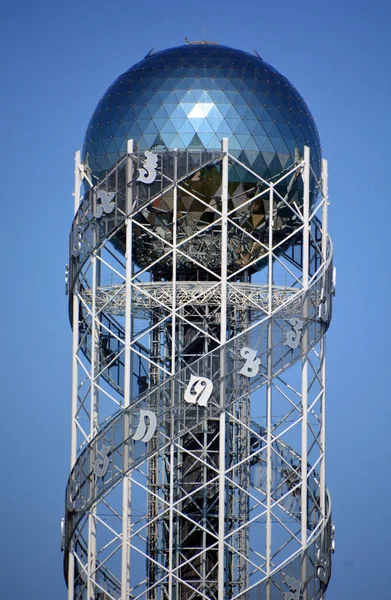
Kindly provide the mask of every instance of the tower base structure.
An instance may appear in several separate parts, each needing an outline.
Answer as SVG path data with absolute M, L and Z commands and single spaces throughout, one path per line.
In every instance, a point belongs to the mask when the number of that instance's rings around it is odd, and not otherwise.
M 134 152 L 129 140 L 127 154 L 104 179 L 92 185 L 85 165 L 76 157 L 75 214 L 71 232 L 69 278 L 70 314 L 73 330 L 72 467 L 66 490 L 66 512 L 63 545 L 69 600 L 237 600 L 313 600 L 322 598 L 330 579 L 333 536 L 330 501 L 325 483 L 325 333 L 329 325 L 335 284 L 331 244 L 327 230 L 327 163 L 323 160 L 321 181 L 311 172 L 309 149 L 277 180 L 267 182 L 230 152 L 225 138 L 220 152 L 168 151 L 159 154 Z

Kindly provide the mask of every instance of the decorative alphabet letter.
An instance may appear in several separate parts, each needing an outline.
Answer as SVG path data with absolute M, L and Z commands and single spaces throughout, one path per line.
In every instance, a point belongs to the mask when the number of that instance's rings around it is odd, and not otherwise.
M 140 420 L 137 428 L 134 434 L 132 439 L 136 441 L 142 441 L 145 443 L 149 442 L 153 436 L 156 430 L 157 426 L 157 420 L 156 416 L 152 411 L 140 409 Z M 148 428 L 146 425 L 146 419 L 150 419 L 149 420 Z
M 284 582 L 285 580 L 286 585 L 290 588 L 290 592 L 284 592 L 284 600 L 299 600 L 300 598 L 300 594 L 301 582 L 298 580 L 292 577 L 286 576 Z
M 206 406 L 207 402 L 211 395 L 213 388 L 213 384 L 211 380 L 207 378 L 191 375 L 189 382 L 184 395 L 184 400 L 188 403 L 195 404 L 197 403 L 201 406 Z
M 334 297 L 336 293 L 337 274 L 336 267 L 334 266 L 332 270 L 331 283 L 331 293 Z
M 113 201 L 112 201 L 116 194 L 112 192 L 107 192 L 101 189 L 97 194 L 96 198 L 94 214 L 95 218 L 100 218 L 104 212 L 107 214 L 112 212 L 115 205 Z
M 328 321 L 330 316 L 331 300 L 331 295 L 329 289 L 323 288 L 321 294 L 321 299 L 320 303 L 318 307 L 318 317 L 321 321 L 326 322 Z
M 316 557 L 317 573 L 319 580 L 326 584 L 329 578 L 329 559 L 326 553 L 319 549 L 318 549 Z
M 260 358 L 256 358 L 256 350 L 251 350 L 253 349 L 247 347 L 243 347 L 240 352 L 241 357 L 246 361 L 239 373 L 249 378 L 255 377 L 258 373 L 261 362 Z
M 335 525 L 336 524 L 332 523 L 331 528 L 331 548 L 332 553 L 336 552 L 335 551 Z
M 157 173 L 157 169 L 158 155 L 154 154 L 155 153 L 148 151 L 144 152 L 146 159 L 144 162 L 144 167 L 137 168 L 139 174 L 136 181 L 140 181 L 145 184 L 150 184 L 154 182 L 156 178 Z
M 107 472 L 110 460 L 108 457 L 108 453 L 111 448 L 110 446 L 104 445 L 101 450 L 97 450 L 97 453 L 101 456 L 95 460 L 94 467 L 94 473 L 99 477 L 103 477 Z
M 75 501 L 79 493 L 80 489 L 78 484 L 72 479 L 71 478 L 70 483 L 68 488 L 67 501 L 67 507 L 68 511 L 73 512 L 75 509 L 75 505 L 76 507 Z
M 286 345 L 292 349 L 296 349 L 299 346 L 303 327 L 303 323 L 300 319 L 296 318 L 292 318 L 288 321 L 292 328 L 292 330 L 288 331 L 285 336 L 285 340 L 284 345 Z
M 71 234 L 71 255 L 76 258 L 78 257 L 80 252 L 81 246 L 81 229 L 80 225 L 75 224 L 72 229 Z

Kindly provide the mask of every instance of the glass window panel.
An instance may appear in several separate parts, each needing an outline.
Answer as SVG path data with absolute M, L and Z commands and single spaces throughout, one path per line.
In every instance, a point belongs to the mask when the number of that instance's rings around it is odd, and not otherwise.
M 197 129 L 198 134 L 203 133 L 209 133 L 212 135 L 214 132 L 215 131 L 210 124 L 207 119 L 202 119 Z
M 220 105 L 220 103 L 226 103 L 227 101 L 226 95 L 225 95 L 224 91 L 220 90 L 221 89 L 218 89 L 211 91 L 210 95 L 211 99 L 216 105 Z
M 156 135 L 151 133 L 150 134 L 144 133 L 143 137 L 146 142 L 148 148 L 151 148 L 156 138 Z
M 158 134 L 153 142 L 152 146 L 151 147 L 152 149 L 161 147 L 165 147 L 165 143 L 160 134 Z
M 275 151 L 277 151 L 279 145 L 281 140 L 280 136 L 276 137 L 277 136 L 270 136 L 270 140 L 272 144 Z
M 250 136 L 244 146 L 245 149 L 248 150 L 257 151 L 258 149 L 257 145 L 253 137 L 251 136 Z
M 181 147 L 188 147 L 190 143 L 194 136 L 194 131 L 192 132 L 187 132 L 181 131 L 179 134 L 179 136 L 182 141 Z
M 208 119 L 215 118 L 219 118 L 223 119 L 223 116 L 219 109 L 219 107 L 214 104 L 213 104 L 209 110 L 207 116 Z
M 240 143 L 240 147 L 243 148 L 245 147 L 251 136 L 248 132 L 245 136 L 245 134 L 235 133 L 235 136 L 239 143 Z
M 181 149 L 185 147 L 181 138 L 179 135 L 177 135 L 171 140 L 170 144 L 171 148 L 174 148 Z
M 191 68 L 185 76 L 183 81 L 184 85 L 185 88 L 190 89 L 194 92 L 195 89 L 197 89 L 199 82 L 192 69 Z
M 133 105 L 132 110 L 133 113 L 135 118 L 137 119 L 144 109 L 144 105 Z
M 156 123 L 151 119 L 146 126 L 145 125 L 144 131 L 146 134 L 153 133 L 156 137 L 156 135 L 158 132 L 158 130 L 156 126 Z
M 240 119 L 240 115 L 239 114 L 235 108 L 235 106 L 231 104 L 223 106 L 228 106 L 228 107 L 224 113 L 223 111 L 223 114 L 227 121 L 231 120 L 232 119 Z
M 100 133 L 99 137 L 102 138 L 111 138 L 112 136 L 111 132 L 110 123 L 104 123 L 106 124 L 102 124 L 100 128 Z
M 213 134 L 209 142 L 209 148 L 219 150 L 221 147 L 221 138 L 220 138 L 215 134 Z
M 216 134 L 223 137 L 227 135 L 227 134 L 231 135 L 232 133 L 232 129 L 231 129 L 229 121 L 225 120 L 220 123 L 216 130 Z
M 191 133 L 193 137 L 195 131 L 194 127 L 192 123 L 189 119 L 185 119 L 184 121 L 178 130 L 181 134 L 184 133 Z
M 279 152 L 279 154 L 278 154 L 281 165 L 283 169 L 287 168 L 291 163 L 291 157 L 289 153 L 285 153 Z
M 213 104 L 213 97 L 210 96 L 208 92 L 205 91 L 204 90 L 200 99 L 200 102 L 208 104 Z
M 209 113 L 207 120 L 210 124 L 212 128 L 213 131 L 216 131 L 219 126 L 223 121 L 223 117 L 222 116 L 218 117 L 211 117 Z
M 242 120 L 231 120 L 230 123 L 231 123 L 231 127 L 234 133 L 247 134 L 248 136 L 249 132 L 245 122 Z
M 280 169 L 290 162 L 296 146 L 311 145 L 313 162 L 319 173 L 320 144 L 316 127 L 305 103 L 287 79 L 261 60 L 246 53 L 219 46 L 211 46 L 200 44 L 171 49 L 150 56 L 119 77 L 102 99 L 92 117 L 87 132 L 83 153 L 89 152 L 92 165 L 95 155 L 97 168 L 108 168 L 109 160 L 117 160 L 120 153 L 112 151 L 120 147 L 123 154 L 127 138 L 138 140 L 141 148 L 173 143 L 177 147 L 191 144 L 219 149 L 221 137 L 231 137 L 231 151 L 238 152 L 245 147 L 244 161 L 257 163 L 259 169 Z M 256 151 L 261 148 L 265 155 Z
M 167 120 L 168 119 L 160 119 L 153 117 L 153 119 L 152 119 L 156 126 L 158 131 L 162 131 L 163 126 L 166 124 Z
M 192 103 L 181 103 L 181 106 L 186 116 L 190 114 L 194 107 L 196 103 L 194 102 Z
M 192 91 L 185 91 L 184 88 L 178 89 L 178 87 L 175 91 L 182 105 L 185 104 L 193 104 L 197 101 Z
M 192 89 L 192 96 L 194 100 L 194 102 L 198 102 L 202 96 L 204 92 L 204 90 L 202 89 L 197 87 L 196 89 Z
M 204 120 L 205 119 L 199 118 L 192 118 L 190 121 L 192 125 L 193 126 L 195 131 L 198 131 L 199 127 L 200 127 Z
M 183 125 L 188 121 L 185 117 L 181 118 L 170 118 L 170 120 L 172 123 L 176 131 L 180 131 Z
M 174 105 L 172 109 L 168 110 L 168 115 L 169 113 L 170 118 L 186 118 L 186 113 L 183 108 L 184 107 L 180 104 L 178 105 Z
M 116 126 L 113 127 L 113 124 L 111 124 L 111 130 L 113 138 L 118 137 L 123 138 L 126 134 L 126 132 L 124 128 L 123 123 L 121 123 Z
M 163 77 L 160 75 L 158 76 L 157 76 L 155 80 L 157 90 L 158 89 L 158 94 L 162 95 L 167 92 L 171 92 L 172 88 L 171 80 L 169 78 Z
M 237 139 L 233 134 L 232 134 L 228 136 L 229 142 L 229 148 L 232 150 L 240 150 L 242 147 L 240 143 Z
M 161 131 L 162 134 L 171 133 L 176 133 L 176 130 L 174 126 L 171 121 L 167 119 L 167 120 L 163 126 L 160 131 Z
M 280 139 L 281 137 L 281 135 L 276 124 L 274 123 L 273 122 L 270 128 L 269 127 L 268 133 L 270 137 L 274 137 Z
M 255 141 L 259 149 L 261 149 L 267 138 L 267 136 L 265 135 L 257 135 L 253 134 L 253 138 Z
M 135 118 L 135 114 L 133 108 L 128 105 L 127 107 L 122 107 L 120 111 L 121 118 L 124 123 L 126 122 L 124 121 L 131 121 Z
M 203 146 L 203 145 L 199 137 L 196 132 L 196 134 L 193 137 L 189 145 L 189 148 L 202 148 Z
M 263 120 L 261 120 L 261 124 L 264 131 L 267 135 L 271 131 L 274 125 L 273 122 L 267 119 Z
M 266 138 L 266 139 L 262 145 L 261 149 L 265 157 L 266 152 L 267 153 L 274 153 L 274 148 L 269 138 Z M 265 159 L 266 161 L 266 158 Z
M 154 119 L 167 119 L 168 117 L 168 113 L 165 105 L 160 105 L 153 108 L 155 109 L 150 111 Z
M 162 138 L 166 147 L 174 147 L 170 145 L 173 143 L 172 142 L 176 136 L 176 132 L 169 132 L 163 133 L 162 131 L 161 136 Z
M 205 148 L 208 148 L 213 137 L 213 133 L 201 132 L 199 130 L 198 134 L 201 141 Z

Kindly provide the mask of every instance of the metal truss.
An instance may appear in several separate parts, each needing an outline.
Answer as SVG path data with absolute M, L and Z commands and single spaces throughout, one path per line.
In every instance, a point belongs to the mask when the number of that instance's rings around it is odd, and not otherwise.
M 172 306 L 174 294 L 172 282 L 159 282 L 157 283 L 141 283 L 134 289 L 132 297 L 132 311 L 138 315 L 148 317 L 150 309 L 157 309 L 162 306 Z M 221 291 L 219 283 L 207 281 L 189 282 L 179 281 L 176 285 L 175 295 L 178 307 L 211 305 L 209 306 L 217 306 L 221 305 Z M 266 315 L 269 303 L 268 294 L 269 290 L 268 286 L 245 283 L 228 283 L 227 288 L 227 302 L 230 307 L 240 307 Z M 126 291 L 124 284 L 104 287 L 100 287 L 95 290 L 96 302 L 98 309 L 102 308 L 114 315 L 125 315 Z M 284 310 L 285 305 L 295 315 L 298 311 L 298 307 L 287 301 L 296 294 L 297 289 L 280 286 L 272 286 L 272 300 L 273 312 L 279 309 Z M 92 298 L 92 289 L 87 289 L 82 291 L 82 297 L 86 304 L 91 304 Z
M 66 491 L 66 512 L 63 544 L 69 600 L 235 600 L 312 600 L 323 598 L 330 576 L 333 533 L 330 502 L 325 483 L 325 333 L 329 325 L 335 284 L 331 244 L 327 230 L 327 165 L 324 160 L 321 182 L 311 172 L 309 150 L 276 181 L 266 181 L 229 153 L 227 140 L 223 140 L 221 152 L 177 151 L 158 154 L 134 152 L 131 140 L 126 155 L 103 180 L 93 186 L 85 177 L 86 169 L 76 154 L 75 185 L 75 216 L 70 236 L 69 295 L 73 331 L 72 468 Z

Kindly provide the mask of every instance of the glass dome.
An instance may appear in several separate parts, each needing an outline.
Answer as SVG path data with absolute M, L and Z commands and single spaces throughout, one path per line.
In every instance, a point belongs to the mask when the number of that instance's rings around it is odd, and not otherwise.
M 119 77 L 104 94 L 91 118 L 86 134 L 83 150 L 84 160 L 88 159 L 94 180 L 100 179 L 125 153 L 127 139 L 133 138 L 136 151 L 152 150 L 156 151 L 193 149 L 220 150 L 222 137 L 228 137 L 230 152 L 266 179 L 274 178 L 290 167 L 307 144 L 311 150 L 311 163 L 315 174 L 319 177 L 321 153 L 318 131 L 306 103 L 291 83 L 275 69 L 257 56 L 217 44 L 203 43 L 192 43 L 150 54 Z

